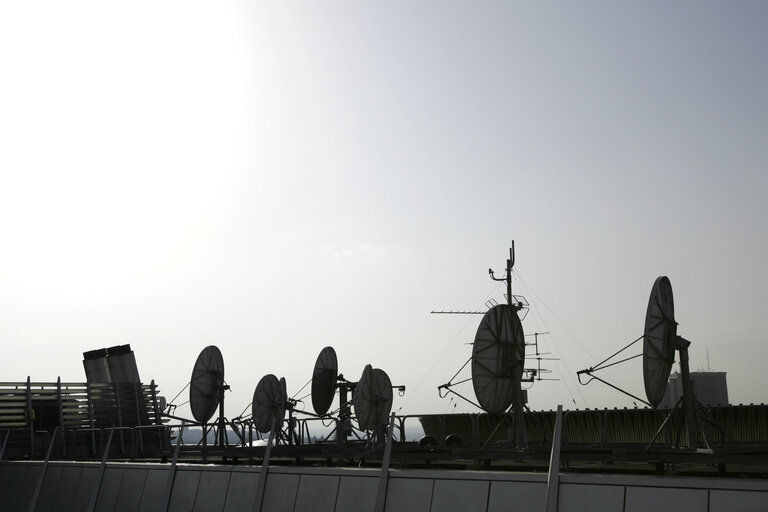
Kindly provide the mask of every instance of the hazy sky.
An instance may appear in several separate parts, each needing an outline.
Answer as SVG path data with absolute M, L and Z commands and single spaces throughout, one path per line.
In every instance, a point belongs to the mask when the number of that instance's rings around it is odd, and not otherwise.
M 169 399 L 187 384 L 197 353 L 211 343 L 223 350 L 229 384 L 228 415 L 235 416 L 248 405 L 257 382 L 267 372 L 286 377 L 291 395 L 308 381 L 319 350 L 333 344 L 344 376 L 357 380 L 367 362 L 386 370 L 394 383 L 409 386 L 395 406 L 410 414 L 452 410 L 455 402 L 438 399 L 436 387 L 449 379 L 468 357 L 479 317 L 430 316 L 431 309 L 479 309 L 488 298 L 502 299 L 502 289 L 487 278 L 488 267 L 502 273 L 510 241 L 516 239 L 518 279 L 514 287 L 535 305 L 523 324 L 526 332 L 551 331 L 542 341 L 562 359 L 549 365 L 559 382 L 538 382 L 528 394 L 532 408 L 626 406 L 632 401 L 599 384 L 578 387 L 573 375 L 641 335 L 646 304 L 654 278 L 665 273 L 673 283 L 680 334 L 691 340 L 691 367 L 727 371 L 732 402 L 766 402 L 768 342 L 764 323 L 768 280 L 768 4 L 764 2 L 539 3 L 418 1 L 374 2 L 150 2 L 6 3 L 0 11 L 0 380 L 83 381 L 82 351 L 130 342 L 145 382 L 154 378 Z M 640 361 L 611 372 L 614 382 L 643 395 Z M 460 403 L 455 411 L 476 410 Z

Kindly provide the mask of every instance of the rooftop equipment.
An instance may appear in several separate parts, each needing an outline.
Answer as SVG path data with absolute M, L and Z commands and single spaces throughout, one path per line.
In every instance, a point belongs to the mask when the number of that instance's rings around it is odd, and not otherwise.
M 648 445 L 650 447 L 673 417 L 681 412 L 683 416 L 688 448 L 692 452 L 701 448 L 710 449 L 707 431 L 703 426 L 703 409 L 696 398 L 690 376 L 688 349 L 691 342 L 677 334 L 677 323 L 675 319 L 672 286 L 667 276 L 660 276 L 654 282 L 649 299 L 646 312 L 643 335 L 593 367 L 577 372 L 581 384 L 587 384 L 593 380 L 598 380 L 655 409 L 663 399 L 667 386 L 676 351 L 678 352 L 683 392 L 681 397 L 670 411 L 659 429 Z M 594 372 L 629 360 L 642 355 L 643 367 L 643 379 L 647 400 L 646 401 L 596 376 Z M 613 362 L 609 361 L 641 339 L 643 340 L 643 350 L 641 354 Z M 585 382 L 581 381 L 582 374 L 591 378 Z
M 224 382 L 224 364 L 222 355 L 218 347 L 211 345 L 204 348 L 199 355 L 194 365 L 190 381 L 190 408 L 193 416 L 197 422 L 203 426 L 203 440 L 206 441 L 206 425 L 218 408 L 219 412 L 218 425 L 218 444 L 223 447 L 227 442 L 225 433 L 226 427 L 226 422 L 224 414 L 224 391 L 230 388 Z

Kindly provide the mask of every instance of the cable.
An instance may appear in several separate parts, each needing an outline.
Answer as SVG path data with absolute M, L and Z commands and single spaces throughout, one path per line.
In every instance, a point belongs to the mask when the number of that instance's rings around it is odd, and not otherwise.
M 567 372 L 562 372 L 568 377 L 562 380 L 562 381 L 574 405 L 578 407 L 568 379 L 574 379 L 573 374 L 568 364 L 562 354 L 554 338 L 554 335 L 550 335 L 551 337 L 553 351 L 557 353 L 559 360 L 555 361 L 555 365 L 559 367 L 561 361 Z M 513 269 L 513 274 L 525 288 L 527 293 L 531 297 L 530 302 L 533 303 L 534 299 L 544 306 L 588 354 L 586 349 L 546 304 L 533 290 L 521 276 L 518 270 Z M 539 319 L 543 325 L 545 331 L 551 331 L 547 325 L 543 317 L 537 308 L 533 306 L 534 318 L 538 325 Z M 579 386 L 574 383 L 574 387 L 582 403 L 588 406 L 588 402 L 582 394 Z M 545 340 L 548 348 L 550 344 Z
M 238 416 L 240 418 L 244 417 L 243 416 L 243 415 L 250 405 L 251 406 L 253 405 L 248 403 Z
M 297 395 L 302 391 L 312 382 L 312 378 L 309 378 L 311 379 L 295 393 L 295 394 L 290 398 L 295 399 L 296 395 Z M 309 396 L 308 394 L 307 396 Z
M 437 358 L 427 372 L 425 373 L 417 384 L 408 395 L 396 412 L 400 412 L 407 403 L 410 398 L 416 394 L 415 392 L 419 389 L 429 375 L 434 369 L 440 361 L 454 345 L 456 341 L 473 319 L 470 315 L 467 321 Z M 501 286 L 499 283 L 494 283 L 485 301 L 483 301 L 483 307 L 490 298 L 498 295 L 498 290 Z
M 645 337 L 642 335 L 611 355 L 603 360 L 592 367 L 589 367 L 590 371 L 594 371 L 609 367 L 624 361 L 632 359 L 638 357 L 643 354 L 635 355 L 620 361 L 603 366 L 602 365 L 617 355 L 633 345 Z
M 188 382 L 176 396 L 169 402 L 167 403 L 170 405 L 174 405 L 174 403 L 173 402 L 183 393 L 186 388 L 190 386 L 191 382 Z

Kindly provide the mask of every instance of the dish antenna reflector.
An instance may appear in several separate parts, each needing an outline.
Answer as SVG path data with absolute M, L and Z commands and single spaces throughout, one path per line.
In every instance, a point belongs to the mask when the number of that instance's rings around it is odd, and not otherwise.
M 677 323 L 674 316 L 674 302 L 671 284 L 667 276 L 660 276 L 654 281 L 649 300 L 645 320 L 643 350 L 643 373 L 646 395 L 650 404 L 655 407 L 663 400 L 675 355 L 677 336 Z
M 332 347 L 326 346 L 320 353 L 317 358 L 313 372 L 311 388 L 311 395 L 313 408 L 318 415 L 323 416 L 328 412 L 333 401 L 338 378 L 338 365 L 336 353 Z
M 485 314 L 478 328 L 473 346 L 471 371 L 473 387 L 480 406 L 488 413 L 499 414 L 504 413 L 513 402 L 522 378 L 525 355 L 525 341 L 522 325 L 514 307 L 506 304 L 497 304 Z
M 278 379 L 274 374 L 268 374 L 259 381 L 254 392 L 252 403 L 252 417 L 254 425 L 260 433 L 267 433 L 271 431 L 273 427 L 274 419 L 277 418 L 277 423 L 275 423 L 275 431 L 281 430 L 287 401 L 286 383 L 284 378 Z
M 675 350 L 679 353 L 679 362 L 683 391 L 682 395 L 670 412 L 665 423 L 681 408 L 685 420 L 688 446 L 689 451 L 696 451 L 699 447 L 699 432 L 703 439 L 703 446 L 709 449 L 708 435 L 702 421 L 703 410 L 695 395 L 690 375 L 688 349 L 691 342 L 677 334 L 677 323 L 674 317 L 674 304 L 671 284 L 667 276 L 659 276 L 654 283 L 649 300 L 645 322 L 643 350 L 643 373 L 646 392 L 649 401 L 654 407 L 662 400 L 667 388 L 669 376 L 674 359 Z M 661 432 L 663 424 L 650 443 L 653 443 Z
M 190 383 L 190 409 L 195 420 L 202 424 L 207 423 L 216 411 L 223 398 L 224 382 L 224 364 L 222 354 L 216 346 L 211 345 L 204 348 L 199 355 L 194 365 Z
M 388 424 L 388 418 L 392 408 L 393 398 L 392 383 L 385 371 L 373 368 L 369 363 L 364 369 L 362 375 L 355 388 L 353 398 L 355 413 L 360 430 L 375 430 Z

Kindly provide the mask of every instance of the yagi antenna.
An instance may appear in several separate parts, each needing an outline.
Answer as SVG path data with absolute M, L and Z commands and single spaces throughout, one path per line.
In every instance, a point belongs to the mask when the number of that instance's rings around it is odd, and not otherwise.
M 492 268 L 488 270 L 489 275 L 492 280 L 506 283 L 506 292 L 504 296 L 508 305 L 514 308 L 518 313 L 520 320 L 524 320 L 527 315 L 529 308 L 529 304 L 525 297 L 511 294 L 511 278 L 515 260 L 514 243 L 513 239 L 510 249 L 510 255 L 506 265 L 504 278 L 497 278 Z M 495 299 L 490 299 L 485 302 L 486 311 L 472 310 L 434 310 L 429 313 L 433 314 L 472 314 L 483 315 L 489 310 L 499 304 Z
M 541 367 L 541 361 L 556 361 L 560 358 L 550 357 L 542 357 L 542 356 L 551 354 L 551 352 L 542 352 L 539 350 L 538 339 L 540 335 L 545 335 L 550 334 L 549 330 L 544 332 L 536 332 L 524 335 L 527 337 L 534 336 L 534 343 L 525 342 L 525 346 L 534 346 L 534 356 L 526 356 L 527 360 L 536 360 L 536 368 L 525 368 L 524 371 L 523 382 L 528 382 L 533 383 L 534 381 L 551 380 L 555 381 L 560 379 L 552 379 L 540 377 L 543 374 L 548 374 L 553 372 L 551 370 Z

